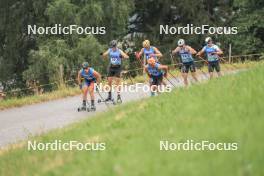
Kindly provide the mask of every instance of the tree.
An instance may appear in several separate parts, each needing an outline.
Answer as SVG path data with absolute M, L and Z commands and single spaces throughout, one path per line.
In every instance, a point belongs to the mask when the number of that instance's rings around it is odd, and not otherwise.
M 238 27 L 238 34 L 232 37 L 230 41 L 231 42 L 233 43 L 233 51 L 237 54 L 243 54 L 260 53 L 264 51 L 264 22 L 263 18 L 264 14 L 264 2 L 261 0 L 244 0 L 240 1 L 236 0 L 234 3 L 235 16 L 232 23 L 233 25 Z

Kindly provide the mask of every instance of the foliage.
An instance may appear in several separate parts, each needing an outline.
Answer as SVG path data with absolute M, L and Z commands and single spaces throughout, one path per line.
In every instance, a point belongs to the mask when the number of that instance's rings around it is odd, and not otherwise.
M 102 73 L 105 74 L 107 63 L 100 58 L 99 53 L 103 52 L 110 41 L 116 39 L 123 42 L 124 38 L 129 39 L 128 45 L 125 49 L 130 48 L 130 58 L 128 62 L 124 62 L 124 68 L 130 69 L 136 66 L 133 53 L 141 48 L 142 40 L 146 38 L 150 40 L 153 45 L 158 47 L 164 55 L 163 63 L 170 63 L 169 51 L 175 48 L 177 40 L 180 38 L 186 39 L 187 43 L 198 50 L 204 45 L 204 38 L 208 35 L 159 35 L 159 25 L 180 26 L 185 26 L 188 24 L 199 26 L 203 24 L 208 24 L 212 26 L 238 26 L 238 35 L 212 35 L 213 39 L 220 44 L 226 54 L 230 43 L 231 43 L 233 48 L 232 52 L 234 55 L 241 54 L 262 53 L 264 49 L 264 23 L 263 19 L 264 13 L 264 4 L 262 0 L 227 0 L 223 1 L 211 0 L 187 0 L 183 1 L 177 0 L 97 0 L 27 0 L 23 1 L 13 0 L 2 0 L 0 6 L 0 82 L 3 86 L 5 91 L 17 88 L 22 88 L 26 87 L 28 81 L 34 80 L 44 83 L 50 83 L 61 79 L 58 73 L 60 65 L 63 65 L 63 79 L 66 80 L 73 77 L 75 73 L 71 72 L 79 69 L 80 63 L 88 58 L 89 62 Z M 106 34 L 89 36 L 73 34 L 69 35 L 27 35 L 27 25 L 33 25 L 46 27 L 55 25 L 60 24 L 64 26 L 75 24 L 82 26 L 102 26 L 106 27 Z M 129 46 L 135 43 L 135 46 Z

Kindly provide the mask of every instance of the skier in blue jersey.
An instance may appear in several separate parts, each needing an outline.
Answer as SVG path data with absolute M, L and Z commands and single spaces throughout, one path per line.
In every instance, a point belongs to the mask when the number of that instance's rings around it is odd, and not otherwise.
M 181 59 L 181 66 L 182 78 L 183 76 L 185 86 L 188 86 L 188 79 L 187 79 L 189 71 L 190 71 L 193 78 L 197 83 L 198 80 L 196 76 L 196 70 L 193 57 L 191 56 L 197 53 L 193 48 L 185 44 L 185 43 L 184 39 L 180 39 L 179 41 L 178 39 L 178 47 L 174 50 L 172 52 L 174 55 L 178 53 Z
M 155 47 L 150 45 L 150 41 L 149 40 L 145 40 L 145 42 L 144 40 L 142 44 L 143 46 L 143 47 L 139 53 L 136 53 L 136 58 L 139 59 L 140 59 L 141 56 L 144 55 L 144 58 L 143 63 L 146 64 L 148 63 L 148 59 L 152 57 L 153 58 L 157 61 L 162 57 L 162 53 Z
M 154 96 L 156 91 L 157 91 L 158 86 L 160 86 L 161 85 L 163 81 L 163 77 L 166 77 L 167 75 L 168 70 L 168 66 L 164 65 L 158 64 L 154 57 L 150 57 L 148 60 L 148 64 L 145 66 L 145 70 L 147 74 L 150 79 L 150 82 L 151 96 Z
M 219 59 L 220 55 L 224 54 L 223 53 L 223 52 L 217 45 L 213 44 L 212 38 L 211 37 L 207 37 L 205 40 L 206 44 L 207 45 L 203 47 L 201 51 L 199 51 L 197 55 L 201 57 L 201 56 L 204 52 L 207 58 L 208 64 L 208 71 L 210 75 L 210 79 L 213 78 L 213 74 L 214 70 L 217 72 L 218 76 L 221 76 L 221 73 Z
M 112 86 L 112 82 L 115 81 L 117 86 L 117 101 L 122 101 L 121 98 L 120 91 L 121 87 L 119 86 L 121 81 L 121 75 L 122 67 L 121 69 L 122 64 L 122 60 L 123 58 L 127 59 L 130 57 L 120 49 L 117 46 L 117 42 L 118 41 L 114 40 L 110 42 L 110 47 L 108 50 L 103 53 L 103 57 L 109 59 L 108 76 L 107 74 L 108 84 L 111 88 Z M 111 101 L 112 99 L 112 94 L 111 89 L 108 93 L 108 99 L 107 97 L 106 101 Z
M 95 98 L 94 93 L 94 83 L 99 83 L 101 78 L 101 75 L 91 67 L 89 66 L 88 62 L 84 62 L 82 65 L 82 69 L 78 72 L 77 80 L 81 90 L 82 90 L 83 96 L 82 98 L 83 102 L 82 104 L 83 108 L 86 108 L 87 97 L 87 93 L 89 92 L 91 99 L 91 109 L 94 109 L 95 111 L 95 106 L 94 102 Z

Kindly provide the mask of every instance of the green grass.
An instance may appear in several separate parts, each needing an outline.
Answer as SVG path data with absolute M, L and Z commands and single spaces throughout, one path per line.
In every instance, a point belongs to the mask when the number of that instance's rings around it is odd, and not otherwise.
M 57 90 L 39 95 L 28 96 L 20 98 L 11 98 L 4 100 L 0 101 L 0 110 L 27 105 L 39 103 L 52 100 L 63 98 L 69 96 L 74 96 L 80 94 L 80 90 L 76 87 L 74 88 L 70 87 L 68 88 L 62 87 L 64 88 L 60 88 Z M 256 62 L 248 62 L 244 64 L 238 63 L 239 64 L 234 64 L 235 66 L 224 64 L 222 66 L 222 70 L 225 71 L 232 70 L 238 68 L 248 68 L 253 66 L 257 64 Z M 141 75 L 140 75 L 130 80 L 131 79 L 124 80 L 125 82 L 129 84 L 133 83 L 140 82 L 142 83 L 147 81 L 146 77 Z M 180 76 L 179 70 L 171 70 L 172 73 L 177 76 Z M 197 70 L 198 74 L 202 74 L 200 70 L 199 69 Z M 203 67 L 205 68 L 201 68 L 206 72 L 207 68 Z
M 91 175 L 110 176 L 115 175 L 126 176 L 139 175 L 150 176 L 159 175 L 218 176 L 259 176 L 264 175 L 263 165 L 264 161 L 264 155 L 263 151 L 264 145 L 263 139 L 264 115 L 263 102 L 264 94 L 263 87 L 264 63 L 256 67 L 240 73 L 212 80 L 205 84 L 195 85 L 187 89 L 178 89 L 172 92 L 138 102 L 132 102 L 118 107 L 106 113 L 101 113 L 94 118 L 85 120 L 62 129 L 56 130 L 33 139 L 44 142 L 50 142 L 56 139 L 64 141 L 76 140 L 80 142 L 95 141 L 106 142 L 106 151 L 27 151 L 27 142 L 22 142 L 0 152 L 0 175 Z M 159 151 L 159 140 L 168 140 L 172 142 L 185 141 L 189 139 L 196 141 L 207 140 L 213 142 L 238 142 L 238 151 Z

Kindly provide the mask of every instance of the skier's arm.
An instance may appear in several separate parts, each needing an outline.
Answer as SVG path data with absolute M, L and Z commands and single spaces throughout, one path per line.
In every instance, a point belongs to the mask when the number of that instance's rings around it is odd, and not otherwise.
M 203 49 L 199 51 L 196 55 L 199 56 L 201 56 L 205 51 L 204 47 Z
M 77 80 L 78 84 L 80 87 L 81 89 L 81 82 L 82 84 L 81 75 L 81 71 L 79 71 L 77 76 Z
M 97 84 L 99 84 L 101 81 L 101 75 L 96 71 L 94 71 L 93 74 L 96 79 Z
M 104 57 L 102 58 L 107 58 L 107 57 L 109 54 L 109 50 L 108 50 L 104 52 L 102 56 Z
M 153 48 L 155 52 L 154 56 L 155 55 L 157 57 L 162 57 L 163 56 L 161 52 L 155 47 L 153 47 Z
M 198 52 L 195 50 L 191 47 L 190 46 L 186 46 L 186 47 L 190 52 L 192 54 L 196 54 Z
M 123 58 L 128 59 L 130 57 L 128 55 L 121 50 L 120 51 L 120 52 Z
M 223 52 L 218 46 L 217 48 L 217 52 L 216 50 L 215 54 L 220 55 L 224 54 L 223 53 Z
M 172 52 L 173 55 L 177 54 L 179 51 L 179 47 L 176 47 Z
M 141 55 L 142 57 L 143 51 L 143 47 L 137 55 L 136 54 L 137 59 L 140 59 Z
M 146 65 L 144 69 L 148 76 L 148 77 L 152 77 L 151 76 L 148 71 L 147 66 L 146 68 Z
M 166 65 L 159 65 L 158 69 L 161 70 L 165 71 L 165 74 L 167 74 L 168 70 L 168 66 Z
M 81 75 L 79 70 L 77 77 L 77 80 L 79 86 L 81 83 Z

